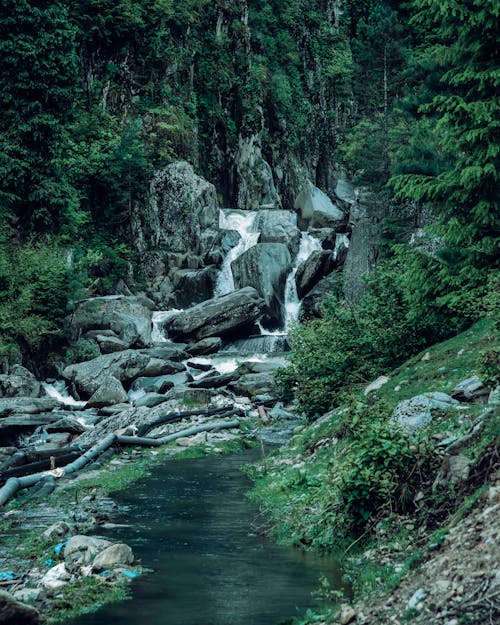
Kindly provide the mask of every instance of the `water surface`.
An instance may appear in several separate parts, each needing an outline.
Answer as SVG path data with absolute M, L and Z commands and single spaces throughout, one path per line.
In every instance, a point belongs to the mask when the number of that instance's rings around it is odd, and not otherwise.
M 132 584 L 133 600 L 108 606 L 96 613 L 72 621 L 72 625 L 275 625 L 282 620 L 317 604 L 310 592 L 318 588 L 319 575 L 326 575 L 333 587 L 341 586 L 335 560 L 304 553 L 297 549 L 279 547 L 252 530 L 258 511 L 244 498 L 250 483 L 239 470 L 241 464 L 255 457 L 255 451 L 231 456 L 171 461 L 154 468 L 152 475 L 136 483 L 115 499 L 125 507 L 124 517 L 119 522 L 133 524 L 127 528 L 116 528 L 107 532 L 107 536 L 126 542 L 145 566 L 155 570 L 154 574 L 143 575 Z

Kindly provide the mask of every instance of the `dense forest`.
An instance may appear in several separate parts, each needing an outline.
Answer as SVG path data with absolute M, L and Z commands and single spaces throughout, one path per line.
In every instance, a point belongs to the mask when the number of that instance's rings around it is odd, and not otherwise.
M 494 94 L 498 85 L 497 43 L 498 7 L 496 2 L 417 0 L 405 3 L 371 0 L 360 2 L 239 1 L 153 0 L 146 2 L 94 0 L 43 3 L 28 1 L 2 3 L 1 127 L 1 262 L 0 347 L 4 359 L 20 359 L 59 344 L 62 319 L 71 301 L 86 294 L 112 293 L 120 277 L 144 287 L 130 225 L 131 211 L 142 202 L 151 173 L 175 160 L 186 159 L 217 187 L 222 202 L 229 206 L 250 204 L 242 195 L 233 161 L 244 138 L 258 136 L 259 148 L 274 170 L 282 163 L 286 175 L 276 183 L 284 208 L 290 208 L 295 163 L 307 166 L 318 186 L 328 191 L 331 171 L 342 166 L 356 184 L 374 188 L 391 208 L 381 223 L 383 261 L 370 283 L 369 294 L 354 316 L 351 307 L 335 306 L 320 324 L 335 345 L 338 322 L 353 324 L 359 315 L 363 327 L 358 344 L 349 347 L 382 365 L 465 326 L 493 304 L 495 256 L 497 239 L 498 111 Z M 441 241 L 435 255 L 396 245 L 407 243 L 408 207 L 433 211 L 428 236 Z
M 310 612 L 293 623 L 386 623 L 401 615 L 419 625 L 493 622 L 500 612 L 492 562 L 498 530 L 498 440 L 500 292 L 498 184 L 500 156 L 498 1 L 488 0 L 2 0 L 0 12 L 0 505 L 9 507 L 0 521 L 0 580 L 55 622 L 126 594 L 121 573 L 104 566 L 78 567 L 63 538 L 84 540 L 106 521 L 115 521 L 108 496 L 176 456 L 215 455 L 260 445 L 263 461 L 248 468 L 262 526 L 252 529 L 306 550 L 341 553 L 345 588 L 331 590 L 325 577 L 319 591 L 330 603 L 326 613 Z M 270 431 L 288 443 L 265 458 L 263 441 Z M 443 620 L 429 620 L 440 605 L 434 594 L 444 592 Z M 41 499 L 56 490 L 55 507 L 47 513 Z M 370 605 L 373 591 L 387 592 L 391 597 Z M 131 548 L 122 544 L 126 564 L 134 562 Z M 332 609 L 339 598 L 359 605 Z M 138 564 L 127 581 L 144 572 Z M 90 461 L 93 471 L 76 476 Z M 43 526 L 53 516 L 64 523 Z M 0 589 L 0 612 L 7 593 Z

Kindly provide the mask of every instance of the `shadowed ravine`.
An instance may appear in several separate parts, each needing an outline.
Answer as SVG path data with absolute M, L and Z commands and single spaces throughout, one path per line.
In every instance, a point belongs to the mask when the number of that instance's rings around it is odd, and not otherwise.
M 133 584 L 133 600 L 111 605 L 94 614 L 71 621 L 72 625 L 107 625 L 111 623 L 160 625 L 272 625 L 318 603 L 310 594 L 317 588 L 320 575 L 325 574 L 334 588 L 340 584 L 337 562 L 332 559 L 305 554 L 299 550 L 280 547 L 254 533 L 251 527 L 258 511 L 244 497 L 250 483 L 239 470 L 240 465 L 256 456 L 254 451 L 227 457 L 172 461 L 154 469 L 151 476 L 131 486 L 117 501 L 126 508 L 121 523 L 129 523 L 130 527 L 114 529 L 108 534 L 130 545 L 144 566 L 155 570 L 153 574 L 144 575 Z

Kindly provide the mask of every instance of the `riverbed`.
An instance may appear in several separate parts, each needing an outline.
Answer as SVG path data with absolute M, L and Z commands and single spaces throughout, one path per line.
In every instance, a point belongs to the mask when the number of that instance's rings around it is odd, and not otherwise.
M 254 506 L 248 502 L 245 496 L 250 484 L 239 468 L 256 457 L 256 450 L 223 457 L 211 457 L 170 461 L 153 468 L 151 475 L 136 483 L 115 498 L 123 512 L 117 522 L 127 526 L 108 530 L 102 534 L 129 544 L 142 565 L 155 572 L 144 575 L 132 583 L 132 600 L 109 605 L 97 612 L 71 621 L 71 625 L 138 625 L 275 625 L 318 603 L 311 593 L 318 588 L 320 576 L 326 576 L 333 589 L 341 586 L 339 567 L 335 560 L 276 545 L 257 530 L 264 523 Z

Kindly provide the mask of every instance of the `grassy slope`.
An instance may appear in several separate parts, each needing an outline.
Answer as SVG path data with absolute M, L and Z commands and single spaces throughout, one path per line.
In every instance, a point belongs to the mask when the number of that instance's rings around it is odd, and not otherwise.
M 404 515 L 379 515 L 367 534 L 358 541 L 339 532 L 340 501 L 335 490 L 345 462 L 353 450 L 346 419 L 362 419 L 363 407 L 355 410 L 335 411 L 304 427 L 291 439 L 290 444 L 262 463 L 247 470 L 255 481 L 251 498 L 260 504 L 264 519 L 270 520 L 262 526 L 272 532 L 280 542 L 337 552 L 345 563 L 346 582 L 351 583 L 359 595 L 397 586 L 407 571 L 414 568 L 431 542 L 439 541 L 446 533 L 446 520 L 450 514 L 467 514 L 477 498 L 476 484 L 459 493 L 447 491 L 435 496 L 430 487 L 443 458 L 439 441 L 450 437 L 459 438 L 467 433 L 478 414 L 484 411 L 484 404 L 464 404 L 459 411 L 433 413 L 434 421 L 424 434 L 424 441 L 433 449 L 427 467 L 427 490 L 422 487 L 426 495 L 423 510 L 413 510 Z M 409 360 L 392 373 L 389 382 L 369 398 L 369 404 L 379 406 L 379 413 L 388 417 L 397 402 L 427 391 L 450 392 L 459 381 L 478 373 L 477 362 L 481 352 L 499 344 L 490 321 L 482 320 L 466 331 L 446 341 L 435 345 Z M 493 415 L 479 440 L 474 438 L 462 453 L 475 462 L 498 435 L 498 416 Z M 332 616 L 333 612 L 327 610 L 323 617 Z M 300 623 L 312 622 L 307 616 Z

